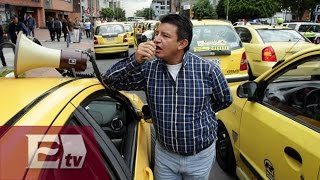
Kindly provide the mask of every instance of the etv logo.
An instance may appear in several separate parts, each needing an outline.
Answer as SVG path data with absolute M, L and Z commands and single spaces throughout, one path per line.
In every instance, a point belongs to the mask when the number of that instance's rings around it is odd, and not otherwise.
M 28 138 L 28 160 L 29 168 L 55 169 L 59 169 L 59 162 L 61 169 L 77 169 L 82 168 L 87 151 L 82 137 L 81 135 L 60 135 L 60 141 L 59 139 L 59 135 L 26 135 Z M 56 143 L 61 146 L 63 150 L 63 154 L 61 159 L 58 159 L 54 161 L 39 161 L 38 157 L 39 154 L 43 154 L 51 156 L 57 155 L 59 148 L 55 148 L 53 149 L 49 147 L 39 147 L 40 142 L 49 142 Z

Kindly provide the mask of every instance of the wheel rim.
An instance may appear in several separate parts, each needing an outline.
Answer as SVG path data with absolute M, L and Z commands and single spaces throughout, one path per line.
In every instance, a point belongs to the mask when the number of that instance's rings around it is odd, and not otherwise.
M 228 145 L 229 141 L 228 140 L 228 136 L 226 131 L 222 131 L 218 134 L 217 147 L 217 153 L 221 158 L 222 159 L 227 159 L 228 155 Z

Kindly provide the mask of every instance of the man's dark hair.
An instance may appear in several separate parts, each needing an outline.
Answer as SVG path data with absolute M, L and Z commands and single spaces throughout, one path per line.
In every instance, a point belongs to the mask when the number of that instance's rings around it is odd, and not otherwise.
M 188 46 L 185 47 L 184 51 L 188 51 L 190 47 L 190 45 L 193 35 L 193 27 L 192 23 L 188 17 L 179 15 L 177 14 L 169 14 L 161 18 L 160 22 L 163 23 L 168 23 L 177 26 L 177 31 L 178 41 L 185 39 L 189 40 L 188 41 Z
M 11 18 L 12 20 L 16 18 L 18 18 L 18 16 L 14 15 L 12 15 Z

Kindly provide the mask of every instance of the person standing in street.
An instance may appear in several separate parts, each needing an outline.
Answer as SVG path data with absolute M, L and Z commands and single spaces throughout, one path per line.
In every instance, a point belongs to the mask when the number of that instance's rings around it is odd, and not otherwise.
M 53 27 L 57 37 L 57 41 L 60 42 L 61 32 L 62 28 L 62 24 L 60 20 L 58 19 L 60 18 L 56 18 L 54 22 L 53 23 Z
M 66 43 L 67 39 L 68 33 L 67 21 L 64 17 L 62 20 L 62 31 L 64 35 L 64 40 Z
M 32 32 L 32 37 L 35 37 L 34 30 L 36 26 L 36 22 L 34 18 L 33 18 L 31 14 L 29 14 L 29 15 L 26 22 L 27 22 L 26 24 L 28 28 L 28 34 L 30 37 Z
M 146 93 L 148 104 L 150 108 L 157 139 L 155 149 L 155 164 L 154 171 L 155 179 L 161 180 L 162 179 L 170 180 L 181 179 L 199 179 L 203 180 L 208 179 L 212 165 L 216 158 L 215 142 L 217 138 L 217 134 L 218 122 L 217 124 L 215 113 L 229 106 L 232 102 L 232 97 L 226 80 L 219 66 L 212 61 L 208 60 L 189 52 L 190 45 L 193 35 L 192 28 L 193 26 L 189 18 L 176 14 L 170 14 L 163 17 L 159 26 L 155 33 L 154 41 L 149 41 L 139 44 L 138 48 L 135 53 L 128 58 L 123 59 L 114 65 L 103 74 L 103 81 L 110 86 L 119 90 L 144 90 Z
M 72 43 L 73 43 L 74 40 L 73 35 L 74 37 L 73 23 L 68 17 L 67 20 L 67 24 L 68 32 L 69 42 Z
M 28 31 L 24 23 L 23 23 L 19 21 L 17 16 L 13 15 L 15 16 L 12 16 L 12 21 L 9 25 L 8 30 L 9 39 L 10 39 L 12 43 L 16 44 L 17 36 L 20 31 L 22 31 L 26 36 L 28 33 Z
M 53 26 L 54 18 L 53 17 L 49 17 L 47 26 L 48 28 L 51 40 L 52 41 L 54 41 L 55 37 L 55 32 Z
M 1 46 L 0 48 L 0 57 L 2 64 L 3 67 L 6 67 L 7 66 L 4 56 L 3 52 L 3 48 Z M 2 25 L 0 23 L 0 44 L 4 43 L 4 33 Z
M 86 21 L 84 24 L 85 32 L 86 32 L 86 36 L 87 38 L 91 38 L 91 23 L 87 18 Z
M 78 19 L 79 18 L 75 18 L 75 21 L 73 25 L 74 37 L 74 41 L 72 42 L 79 43 L 80 41 L 80 23 Z

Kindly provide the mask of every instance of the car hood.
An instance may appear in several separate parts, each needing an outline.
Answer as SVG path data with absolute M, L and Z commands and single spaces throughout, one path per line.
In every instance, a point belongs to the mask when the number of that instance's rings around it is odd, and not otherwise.
M 0 126 L 3 125 L 10 119 L 18 113 L 23 113 L 25 108 L 29 108 L 32 104 L 36 103 L 50 94 L 59 89 L 65 88 L 63 92 L 66 92 L 62 95 L 67 97 L 68 93 L 77 93 L 74 91 L 80 91 L 87 87 L 91 86 L 95 84 L 101 84 L 98 80 L 89 78 L 87 79 L 63 78 L 7 78 L 0 78 L 1 89 L 0 98 L 2 103 L 0 103 L 1 114 L 0 115 Z M 59 101 L 59 98 L 56 100 Z

